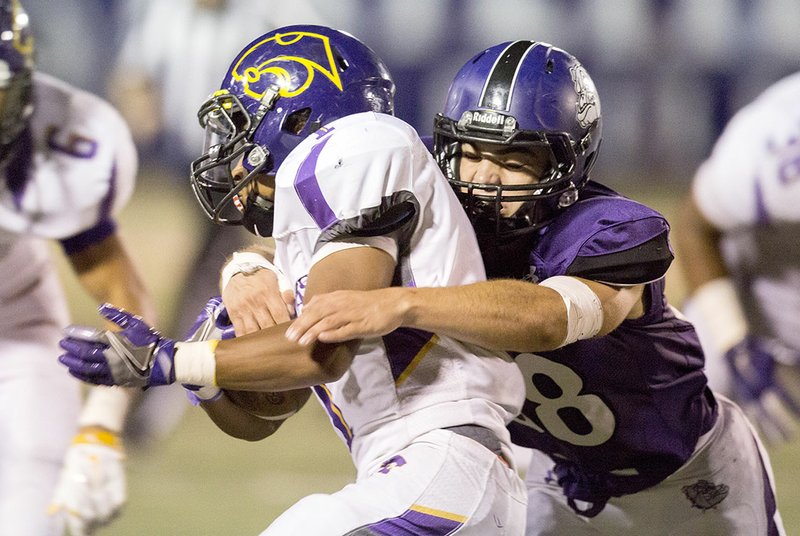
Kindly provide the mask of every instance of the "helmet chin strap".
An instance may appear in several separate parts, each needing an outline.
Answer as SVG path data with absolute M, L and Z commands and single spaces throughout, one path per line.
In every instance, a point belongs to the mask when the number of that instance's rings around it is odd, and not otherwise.
M 272 236 L 274 220 L 274 203 L 266 198 L 257 195 L 253 195 L 245 205 L 241 221 L 241 224 L 250 232 L 259 237 L 267 237 Z

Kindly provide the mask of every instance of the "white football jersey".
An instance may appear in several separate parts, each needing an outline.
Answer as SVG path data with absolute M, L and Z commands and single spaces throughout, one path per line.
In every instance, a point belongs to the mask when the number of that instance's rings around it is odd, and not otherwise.
M 30 120 L 29 132 L 21 142 L 18 153 L 0 173 L 0 299 L 3 309 L 12 311 L 14 322 L 22 322 L 25 316 L 42 319 L 52 316 L 63 326 L 66 320 L 65 315 L 54 311 L 65 311 L 60 291 L 54 288 L 47 291 L 49 298 L 35 297 L 33 291 L 21 294 L 21 289 L 31 289 L 51 269 L 45 239 L 68 239 L 105 223 L 112 224 L 113 216 L 129 199 L 133 190 L 137 168 L 136 151 L 127 126 L 117 112 L 102 99 L 41 73 L 34 73 L 34 112 Z M 91 232 L 79 239 L 81 244 L 90 244 L 95 238 Z M 4 317 L 6 325 L 13 324 L 10 317 Z M 20 304 L 23 296 L 30 306 Z
M 722 230 L 729 230 L 738 227 L 784 221 L 800 223 L 800 98 L 800 72 L 778 82 L 741 110 L 732 118 L 717 141 L 710 156 L 699 168 L 694 179 L 693 196 L 706 218 Z
M 388 236 L 397 247 L 395 285 L 429 287 L 469 284 L 485 278 L 482 261 L 470 223 L 450 187 L 412 127 L 397 118 L 383 114 L 363 113 L 338 119 L 303 141 L 286 159 L 276 175 L 275 218 L 276 264 L 288 275 L 295 287 L 298 314 L 302 314 L 303 293 L 308 271 L 325 253 L 324 246 L 334 241 L 358 241 L 363 237 Z M 519 411 L 525 394 L 520 372 L 506 354 L 496 353 L 420 330 L 400 329 L 386 336 L 364 340 L 349 370 L 338 381 L 314 388 L 338 432 L 348 445 L 358 471 L 366 470 L 402 445 L 430 430 L 464 424 L 477 424 L 493 430 L 507 448 L 511 444 L 505 426 Z M 410 216 L 407 207 L 415 207 Z M 371 245 L 383 243 L 372 239 Z
M 35 107 L 30 126 L 31 136 L 30 144 L 24 145 L 17 160 L 21 165 L 10 164 L 3 172 L 4 177 L 0 184 L 0 228 L 7 232 L 56 239 L 68 238 L 90 228 L 113 214 L 125 204 L 132 194 L 137 164 L 136 153 L 128 128 L 117 111 L 102 99 L 41 73 L 34 73 L 34 99 Z
M 721 245 L 726 264 L 735 280 L 752 332 L 761 336 L 774 337 L 800 352 L 800 242 L 797 238 L 800 227 L 800 97 L 800 72 L 779 81 L 734 116 L 716 143 L 710 156 L 699 168 L 693 182 L 693 195 L 704 216 L 724 233 Z

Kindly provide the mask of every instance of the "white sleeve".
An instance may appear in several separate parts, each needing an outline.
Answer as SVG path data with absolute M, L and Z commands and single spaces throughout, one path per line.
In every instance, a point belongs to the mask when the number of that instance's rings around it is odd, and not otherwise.
M 22 189 L 15 193 L 6 190 L 0 191 L 0 226 L 12 232 L 52 239 L 68 238 L 111 221 L 127 203 L 133 193 L 137 171 L 137 153 L 128 128 L 121 116 L 110 104 L 96 96 L 69 86 L 55 79 L 36 73 L 37 108 L 31 122 L 34 151 L 24 170 L 25 177 Z
M 692 194 L 697 205 L 705 217 L 717 227 L 721 229 L 729 229 L 756 221 L 756 183 L 759 155 L 759 145 L 753 143 L 753 136 L 757 131 L 753 130 L 752 119 L 748 114 L 740 112 L 727 126 L 715 144 L 710 156 L 698 169 L 693 180 Z
M 694 179 L 692 193 L 697 205 L 708 220 L 723 231 L 739 227 L 775 221 L 800 222 L 800 213 L 796 208 L 800 203 L 800 135 L 800 101 L 796 98 L 800 91 L 800 74 L 783 80 L 769 89 L 733 117 L 716 143 L 709 158 L 699 167 Z

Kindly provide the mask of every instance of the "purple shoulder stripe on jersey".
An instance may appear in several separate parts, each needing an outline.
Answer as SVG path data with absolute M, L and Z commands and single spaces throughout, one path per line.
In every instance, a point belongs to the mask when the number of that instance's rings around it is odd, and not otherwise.
M 325 229 L 336 221 L 336 217 L 322 194 L 315 171 L 319 155 L 331 137 L 327 137 L 312 148 L 309 154 L 299 167 L 294 184 L 295 190 L 304 207 L 320 229 Z
M 349 450 L 351 448 L 353 433 L 349 426 L 346 422 L 340 410 L 335 404 L 332 399 L 330 391 L 323 385 L 320 385 L 312 387 L 315 393 L 329 417 L 332 424 L 341 434 Z
M 422 536 L 443 536 L 452 534 L 463 525 L 467 518 L 454 514 L 449 514 L 442 512 L 433 513 L 426 508 L 414 505 L 398 517 L 386 519 L 366 526 L 352 534 L 362 534 L 372 536 L 405 536 L 409 535 Z
M 382 337 L 386 351 L 393 377 L 396 382 L 404 375 L 410 373 L 412 366 L 416 366 L 421 358 L 426 354 L 430 344 L 434 339 L 435 335 L 426 331 L 408 328 L 400 328 Z
M 88 247 L 97 244 L 101 242 L 113 234 L 116 230 L 116 223 L 110 219 L 104 219 L 93 227 L 74 236 L 59 240 L 63 250 L 68 255 L 79 252 Z
M 754 196 L 756 207 L 756 215 L 757 223 L 762 225 L 769 223 L 770 219 L 764 200 L 763 192 L 760 181 L 756 181 L 754 188 Z

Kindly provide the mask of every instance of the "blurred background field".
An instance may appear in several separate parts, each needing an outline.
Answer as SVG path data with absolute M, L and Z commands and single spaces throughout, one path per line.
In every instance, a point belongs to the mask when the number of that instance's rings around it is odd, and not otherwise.
M 165 399 L 166 404 L 186 404 L 186 411 L 172 433 L 155 442 L 130 446 L 128 450 L 129 503 L 119 519 L 111 526 L 98 532 L 100 536 L 154 536 L 255 535 L 265 528 L 272 519 L 300 498 L 310 493 L 335 491 L 354 478 L 349 456 L 316 402 L 312 399 L 299 414 L 291 419 L 272 437 L 257 443 L 248 443 L 230 438 L 215 428 L 200 409 L 190 407 L 182 396 Z M 122 231 L 158 301 L 160 317 L 169 318 L 177 295 L 176 282 L 182 280 L 197 240 L 193 230 L 202 222 L 199 209 L 181 186 L 163 179 L 151 170 L 143 177 L 142 186 L 122 216 Z M 770 449 L 778 491 L 778 499 L 789 536 L 800 536 L 800 441 L 790 445 Z M 70 272 L 61 270 L 71 292 L 74 318 L 79 322 L 93 324 L 98 323 L 94 305 L 76 286 Z M 675 210 L 675 191 L 640 191 L 632 189 L 626 193 L 659 209 L 670 219 Z M 674 264 L 669 274 L 670 299 L 677 304 L 682 298 L 678 268 Z M 174 412 L 164 407 L 167 422 Z

